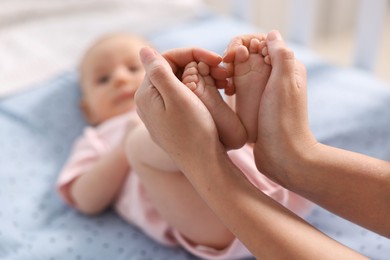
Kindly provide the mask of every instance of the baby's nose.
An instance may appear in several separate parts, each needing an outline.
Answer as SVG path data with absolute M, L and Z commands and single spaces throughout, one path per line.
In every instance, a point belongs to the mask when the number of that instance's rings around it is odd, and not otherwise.
M 116 68 L 114 75 L 114 85 L 118 87 L 125 85 L 129 83 L 131 79 L 131 76 L 127 68 L 123 66 Z

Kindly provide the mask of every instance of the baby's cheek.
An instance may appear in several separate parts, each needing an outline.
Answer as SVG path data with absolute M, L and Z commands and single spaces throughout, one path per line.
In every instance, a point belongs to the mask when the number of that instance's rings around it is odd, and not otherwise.
M 143 72 L 140 72 L 139 77 L 137 79 L 138 83 L 138 87 L 140 87 L 144 79 L 146 74 L 145 71 L 141 71 Z

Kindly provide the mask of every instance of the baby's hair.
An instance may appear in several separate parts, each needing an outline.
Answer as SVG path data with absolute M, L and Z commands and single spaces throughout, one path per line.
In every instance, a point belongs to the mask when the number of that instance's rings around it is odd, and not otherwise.
M 146 45 L 150 45 L 146 39 L 142 37 L 142 36 L 124 32 L 116 32 L 112 33 L 106 34 L 97 39 L 92 45 L 88 47 L 86 51 L 81 57 L 79 64 L 79 68 L 80 70 L 86 58 L 95 47 L 99 45 L 103 42 L 110 39 L 118 37 L 125 37 L 131 39 L 138 40 L 146 43 L 144 44 Z
M 79 76 L 80 78 L 80 82 L 82 82 L 82 77 L 83 73 L 82 72 L 85 62 L 87 58 L 94 48 L 95 48 L 107 40 L 118 37 L 124 37 L 133 40 L 139 41 L 145 43 L 145 46 L 149 46 L 151 45 L 143 36 L 126 32 L 112 32 L 114 33 L 109 33 L 102 36 L 96 40 L 93 44 L 88 47 L 83 55 L 82 55 L 78 65 Z

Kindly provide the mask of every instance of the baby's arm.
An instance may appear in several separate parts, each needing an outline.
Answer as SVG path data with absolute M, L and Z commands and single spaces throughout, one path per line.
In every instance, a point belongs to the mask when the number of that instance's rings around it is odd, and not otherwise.
M 185 68 L 182 78 L 183 83 L 187 85 L 188 88 L 194 92 L 205 105 L 210 112 L 216 125 L 220 139 L 227 149 L 236 149 L 241 147 L 246 143 L 247 137 L 245 128 L 236 114 L 223 99 L 216 86 L 214 78 L 210 74 L 210 67 L 206 64 L 202 62 L 197 63 L 195 62 L 190 62 Z
M 80 211 L 86 214 L 96 214 L 106 209 L 116 198 L 129 171 L 129 165 L 125 153 L 125 134 L 134 128 L 141 122 L 135 111 L 131 115 L 116 122 L 116 128 L 113 128 L 113 124 L 104 125 L 97 128 L 87 129 L 82 137 L 76 144 L 69 160 L 59 177 L 57 185 L 60 193 L 68 203 Z M 113 130 L 118 131 L 113 134 Z
M 96 214 L 101 212 L 109 206 L 115 198 L 120 190 L 129 170 L 129 166 L 127 162 L 124 150 L 124 144 L 120 144 L 110 152 L 101 157 L 99 161 L 83 174 L 75 179 L 70 185 L 69 190 L 71 198 L 75 204 L 75 207 L 83 213 L 88 214 Z

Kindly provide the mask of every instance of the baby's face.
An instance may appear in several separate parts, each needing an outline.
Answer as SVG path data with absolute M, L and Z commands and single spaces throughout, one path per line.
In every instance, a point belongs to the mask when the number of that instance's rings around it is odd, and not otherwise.
M 93 125 L 97 125 L 112 117 L 126 112 L 134 108 L 134 94 L 142 82 L 145 74 L 139 55 L 140 49 L 148 44 L 144 40 L 124 35 L 116 35 L 99 42 L 89 50 L 81 65 L 81 85 L 83 97 L 81 103 L 82 108 L 88 121 Z

